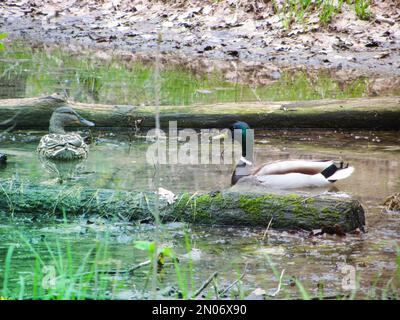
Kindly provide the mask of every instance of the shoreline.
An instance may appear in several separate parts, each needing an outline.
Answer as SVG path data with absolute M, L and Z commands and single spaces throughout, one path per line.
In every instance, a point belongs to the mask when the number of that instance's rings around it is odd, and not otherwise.
M 260 65 L 267 64 L 290 68 L 328 69 L 372 76 L 400 76 L 400 9 L 394 8 L 396 14 L 384 20 L 385 9 L 372 7 L 377 16 L 371 21 L 358 20 L 350 9 L 346 7 L 328 26 L 321 26 L 312 14 L 307 23 L 292 25 L 289 30 L 282 26 L 282 20 L 267 6 L 255 12 L 247 12 L 241 8 L 226 4 L 175 7 L 158 3 L 138 5 L 127 7 L 107 7 L 98 3 L 85 7 L 86 0 L 80 0 L 76 5 L 83 4 L 78 8 L 48 4 L 43 7 L 28 5 L 12 5 L 10 0 L 0 6 L 0 31 L 9 33 L 7 41 L 21 39 L 29 44 L 33 42 L 48 44 L 67 45 L 71 44 L 101 50 L 116 50 L 127 53 L 152 56 L 155 52 L 158 30 L 162 30 L 163 41 L 161 45 L 161 53 L 167 56 L 182 56 L 194 59 L 206 59 L 228 61 L 234 63 L 238 61 Z M 256 14 L 261 14 L 262 18 L 258 20 Z

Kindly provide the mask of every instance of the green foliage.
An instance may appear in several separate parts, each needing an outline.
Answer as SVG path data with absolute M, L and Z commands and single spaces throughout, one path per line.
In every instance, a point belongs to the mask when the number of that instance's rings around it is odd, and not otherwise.
M 3 289 L 0 294 L 0 300 L 9 299 L 38 299 L 42 300 L 55 299 L 59 300 L 68 299 L 99 299 L 99 300 L 116 298 L 117 288 L 123 288 L 125 282 L 129 282 L 133 275 L 129 272 L 129 278 L 123 277 L 123 271 L 104 267 L 113 261 L 108 248 L 108 238 L 97 242 L 89 251 L 79 252 L 69 242 L 57 241 L 51 244 L 43 239 L 44 247 L 33 246 L 30 240 L 20 236 L 25 245 L 18 244 L 18 254 L 20 255 L 25 246 L 30 250 L 31 265 L 25 265 L 29 271 L 25 273 L 20 267 L 12 266 L 18 258 L 14 253 L 16 245 L 9 246 L 2 267 L 1 277 L 3 282 Z M 280 298 L 293 299 L 293 289 L 297 290 L 297 295 L 302 299 L 324 299 L 324 284 L 320 282 L 317 294 L 314 289 L 307 287 L 307 282 L 302 282 L 296 276 L 284 274 L 284 270 L 276 268 L 280 264 L 275 264 L 267 254 L 266 261 L 275 279 L 276 291 L 266 296 L 273 299 Z M 359 292 L 360 285 L 351 294 L 339 295 L 335 299 L 353 299 L 363 297 L 367 299 L 399 299 L 397 279 L 400 280 L 400 249 L 397 245 L 397 270 L 389 280 L 381 274 L 377 274 L 369 287 L 368 293 Z M 176 283 L 179 289 L 178 294 L 175 298 L 190 299 L 195 291 L 193 275 L 191 256 L 192 247 L 188 238 L 186 238 L 186 250 L 189 258 L 189 265 L 179 261 L 174 251 L 168 247 L 159 248 L 158 253 L 171 258 L 176 275 L 176 282 L 170 280 L 167 289 Z M 252 289 L 242 285 L 243 272 L 236 265 L 237 277 L 235 283 L 237 290 L 231 290 L 228 298 L 245 299 Z M 151 255 L 157 247 L 153 241 L 140 240 L 133 243 L 134 247 Z M 158 280 L 157 285 L 163 285 L 166 275 L 172 275 L 153 268 L 150 263 L 150 270 L 139 272 L 148 276 L 153 272 L 157 273 Z M 204 292 L 206 299 L 211 299 L 223 291 L 209 288 L 207 293 Z M 135 282 L 137 280 L 139 271 L 135 271 Z M 117 277 L 109 276 L 117 273 Z M 360 279 L 356 278 L 359 284 Z M 229 269 L 222 272 L 226 273 Z M 53 277 L 54 282 L 50 281 Z
M 135 248 L 143 251 L 147 251 L 149 254 L 153 254 L 154 253 L 156 248 L 155 243 L 156 242 L 144 241 L 135 241 L 134 246 Z
M 293 278 L 293 280 L 295 283 L 298 289 L 302 299 L 305 300 L 311 300 L 311 297 L 309 293 L 303 285 L 297 278 Z
M 355 10 L 357 17 L 361 19 L 362 20 L 370 20 L 373 16 L 373 14 L 370 9 L 371 1 L 369 0 L 355 0 L 354 3 Z
M 62 249 L 60 241 L 55 242 L 55 248 L 46 242 L 47 254 L 50 259 L 44 257 L 43 253 L 34 248 L 28 240 L 21 236 L 23 241 L 31 252 L 34 258 L 32 268 L 32 272 L 19 275 L 19 289 L 14 286 L 11 289 L 10 280 L 11 260 L 14 247 L 9 247 L 5 263 L 2 296 L 13 299 L 26 299 L 24 298 L 45 300 L 52 299 L 60 300 L 69 299 L 105 299 L 107 291 L 116 283 L 112 283 L 104 271 L 99 269 L 100 264 L 108 255 L 106 247 L 100 244 L 96 245 L 83 256 L 77 259 L 73 255 L 71 246 L 68 242 L 66 248 Z M 80 264 L 76 266 L 76 260 L 80 260 Z
M 312 4 L 312 0 L 299 0 L 300 4 L 302 9 L 306 9 Z
M 9 275 L 10 277 L 11 259 L 13 254 L 14 248 L 14 246 L 10 246 L 8 249 L 6 257 L 5 262 L 3 277 L 3 288 L 1 296 L 7 298 L 9 295 L 8 285 Z
M 153 255 L 155 253 L 156 247 L 156 243 L 151 241 L 136 241 L 135 240 L 134 245 L 135 248 L 144 251 L 148 251 L 149 255 Z M 176 256 L 174 252 L 171 248 L 167 247 L 162 247 L 158 249 L 158 254 L 160 255 L 161 254 L 165 257 L 175 258 Z
M 0 52 L 4 50 L 5 48 L 4 44 L 1 40 L 5 39 L 6 38 L 8 34 L 6 33 L 0 33 Z
M 327 24 L 331 22 L 333 16 L 336 12 L 337 11 L 337 7 L 334 5 L 332 0 L 328 0 L 326 1 L 322 1 L 320 9 L 319 17 L 321 24 Z
M 396 250 L 397 254 L 396 259 L 396 264 L 397 268 L 396 271 L 397 279 L 399 282 L 400 284 L 400 246 L 398 245 L 396 245 Z
M 339 1 L 331 0 L 318 0 L 314 1 L 310 0 L 285 0 L 280 6 L 274 1 L 274 12 L 278 14 L 285 29 L 290 29 L 293 22 L 302 23 L 306 22 L 309 16 L 314 13 L 318 14 L 319 20 L 322 25 L 326 25 L 330 23 L 335 15 L 341 12 L 344 4 L 350 5 L 354 3 L 354 9 L 358 18 L 365 20 L 369 20 L 374 16 L 370 10 L 371 0 L 337 0 Z
M 166 262 L 164 258 L 168 257 L 172 260 L 176 274 L 178 285 L 183 298 L 186 299 L 188 298 L 188 287 L 183 275 L 176 255 L 172 248 L 166 247 L 157 248 L 156 242 L 150 241 L 144 241 L 140 240 L 134 242 L 134 248 L 147 252 L 150 260 L 150 269 L 148 273 L 149 275 L 152 273 L 158 273 L 162 271 Z M 155 259 L 156 259 L 157 269 L 154 269 Z

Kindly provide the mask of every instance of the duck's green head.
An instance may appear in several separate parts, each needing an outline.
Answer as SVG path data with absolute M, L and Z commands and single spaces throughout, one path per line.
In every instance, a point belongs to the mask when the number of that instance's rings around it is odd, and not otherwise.
M 54 110 L 50 120 L 49 132 L 59 134 L 65 134 L 65 127 L 73 126 L 78 125 L 91 126 L 89 127 L 96 125 L 92 122 L 87 120 L 82 117 L 74 110 L 69 106 L 63 106 Z
M 250 127 L 246 122 L 240 121 L 236 121 L 232 126 L 232 130 L 241 130 L 242 132 L 242 136 L 244 136 L 245 138 L 248 129 L 250 129 Z
M 242 149 L 242 156 L 245 157 L 246 157 L 247 136 L 248 131 L 250 128 L 250 127 L 246 122 L 240 121 L 236 121 L 232 126 L 232 137 L 234 137 L 234 139 L 240 140 L 240 137 L 241 135 L 241 141 L 237 141 L 241 143 Z M 238 131 L 241 132 L 239 137 L 237 133 Z
M 253 143 L 254 133 L 250 131 L 250 126 L 246 122 L 238 121 L 233 123 L 229 130 L 225 130 L 220 134 L 212 138 L 215 139 L 227 139 L 229 138 L 240 143 L 241 145 L 241 156 L 236 165 L 233 173 L 231 179 L 231 184 L 233 185 L 237 183 L 237 181 L 243 177 L 250 175 L 251 171 L 253 167 Z
M 249 141 L 252 142 L 252 134 L 249 134 L 250 127 L 246 122 L 240 121 L 236 121 L 238 122 L 233 123 L 228 131 L 228 129 L 223 130 L 221 134 L 217 135 L 212 138 L 213 140 L 226 139 L 231 137 L 233 139 L 232 140 L 236 141 L 241 144 L 242 152 L 242 156 L 246 158 L 247 148 L 247 144 Z
M 237 164 L 231 177 L 231 184 L 234 185 L 242 178 L 250 175 L 253 165 L 252 160 L 253 162 L 253 134 L 250 130 L 250 126 L 245 122 L 241 121 L 236 121 L 232 126 L 234 140 L 238 141 L 241 145 L 241 157 Z

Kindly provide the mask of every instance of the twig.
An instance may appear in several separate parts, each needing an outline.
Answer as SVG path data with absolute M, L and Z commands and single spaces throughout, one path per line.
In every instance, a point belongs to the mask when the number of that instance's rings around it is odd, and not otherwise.
M 249 87 L 251 90 L 251 91 L 254 95 L 258 101 L 258 102 L 262 102 L 261 98 L 260 98 L 256 92 L 256 91 L 253 87 L 249 86 Z
M 340 294 L 336 295 L 327 296 L 319 297 L 314 297 L 310 300 L 332 300 L 345 299 L 350 297 L 350 295 L 348 294 Z
M 219 291 L 215 278 L 213 280 L 213 285 L 215 293 L 216 299 L 217 300 L 219 300 Z
M 263 240 L 264 240 L 268 232 L 273 219 L 273 217 L 271 217 L 271 218 L 263 235 L 262 241 Z
M 21 112 L 22 111 L 18 111 L 14 116 L 10 118 L 5 120 L 5 121 L 0 122 L 0 126 L 10 125 L 9 127 L 3 130 L 3 132 L 0 132 L 0 137 L 2 136 L 6 133 L 13 130 L 16 126 L 17 125 L 17 121 L 15 121 Z
M 220 292 L 219 296 L 221 299 L 226 292 L 227 292 L 235 285 L 240 281 L 243 279 L 246 274 L 247 264 L 246 264 L 243 272 L 241 276 L 229 285 L 221 292 Z
M 151 260 L 147 260 L 143 262 L 138 264 L 135 266 L 134 266 L 128 270 L 129 273 L 133 273 L 136 270 L 142 267 L 149 265 L 151 262 Z
M 214 272 L 202 285 L 192 296 L 191 299 L 193 299 L 197 297 L 200 293 L 206 289 L 208 285 L 209 285 L 218 274 L 218 272 Z
M 316 198 L 322 195 L 323 194 L 316 194 L 318 195 L 311 196 L 306 198 L 302 200 L 302 204 L 304 204 L 309 200 L 315 198 Z
M 132 273 L 136 270 L 141 268 L 142 267 L 149 265 L 151 262 L 151 260 L 147 260 L 145 261 L 140 263 L 136 265 L 129 269 L 120 271 L 110 270 L 111 271 L 106 271 L 107 274 L 127 273 Z
M 282 279 L 285 271 L 285 269 L 282 269 L 281 274 L 279 280 L 279 282 L 278 287 L 276 291 L 269 296 L 275 297 L 280 291 L 282 283 Z
M 18 111 L 15 115 L 10 118 L 5 120 L 1 122 L 0 121 L 0 126 L 10 125 L 8 124 L 15 122 L 14 120 L 18 117 L 21 112 L 22 111 Z

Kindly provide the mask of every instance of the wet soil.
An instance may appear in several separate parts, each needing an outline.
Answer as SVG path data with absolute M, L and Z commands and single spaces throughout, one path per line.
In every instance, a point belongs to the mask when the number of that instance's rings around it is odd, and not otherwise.
M 120 50 L 130 53 L 154 54 L 157 44 L 157 33 L 162 32 L 161 51 L 168 56 L 188 56 L 194 58 L 223 60 L 234 63 L 239 60 L 250 65 L 270 65 L 269 70 L 268 76 L 272 79 L 281 77 L 279 71 L 271 65 L 314 68 L 327 68 L 348 73 L 359 73 L 371 75 L 400 75 L 400 9 L 395 1 L 375 2 L 371 9 L 374 15 L 369 21 L 359 20 L 351 6 L 344 5 L 340 13 L 334 16 L 328 25 L 321 24 L 317 14 L 311 14 L 304 23 L 291 22 L 289 28 L 285 27 L 284 18 L 275 12 L 269 1 L 255 1 L 253 5 L 249 5 L 250 1 L 233 2 L 181 1 L 156 2 L 138 1 L 108 1 L 104 3 L 95 1 L 80 0 L 73 3 L 57 1 L 28 0 L 16 2 L 8 0 L 0 3 L 0 28 L 2 32 L 10 32 L 8 40 L 12 41 L 17 38 L 50 44 L 77 44 L 93 48 Z M 386 79 L 390 83 L 394 79 Z

